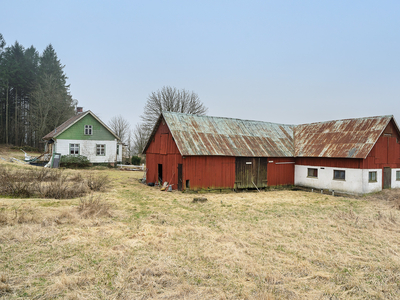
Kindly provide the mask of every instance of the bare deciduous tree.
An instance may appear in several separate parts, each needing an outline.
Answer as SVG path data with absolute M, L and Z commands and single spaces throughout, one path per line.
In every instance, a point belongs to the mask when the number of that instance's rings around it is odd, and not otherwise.
M 145 147 L 150 133 L 146 130 L 146 125 L 145 127 L 143 123 L 142 124 L 138 124 L 136 125 L 134 130 L 133 131 L 133 145 L 132 149 L 134 154 L 137 155 L 141 154 L 143 152 L 144 148 Z
M 190 92 L 184 89 L 179 90 L 174 87 L 164 86 L 162 89 L 151 93 L 148 98 L 144 108 L 144 112 L 141 118 L 147 131 L 151 131 L 162 111 L 167 111 L 184 113 L 191 114 L 203 115 L 208 111 L 195 92 Z
M 113 131 L 121 140 L 124 143 L 130 130 L 130 126 L 129 122 L 120 115 L 119 115 L 111 118 L 108 125 Z

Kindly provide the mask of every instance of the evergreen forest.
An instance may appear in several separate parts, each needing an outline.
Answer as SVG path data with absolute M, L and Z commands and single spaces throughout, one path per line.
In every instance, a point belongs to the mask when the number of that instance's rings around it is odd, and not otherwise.
M 50 43 L 40 54 L 33 45 L 26 48 L 16 41 L 13 45 L 8 46 L 0 32 L 0 144 L 12 144 L 16 146 L 29 146 L 43 150 L 42 137 L 75 114 L 76 100 L 72 99 L 63 66 L 58 58 L 55 50 Z

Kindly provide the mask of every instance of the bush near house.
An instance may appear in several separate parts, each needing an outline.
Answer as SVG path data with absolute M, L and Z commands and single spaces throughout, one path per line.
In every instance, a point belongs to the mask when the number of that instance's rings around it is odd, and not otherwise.
M 91 163 L 90 162 L 86 156 L 78 155 L 63 155 L 61 158 L 60 165 L 61 167 L 72 168 L 84 168 L 90 166 Z
M 141 163 L 141 158 L 137 156 L 132 156 L 131 161 L 132 164 L 135 165 L 140 165 Z

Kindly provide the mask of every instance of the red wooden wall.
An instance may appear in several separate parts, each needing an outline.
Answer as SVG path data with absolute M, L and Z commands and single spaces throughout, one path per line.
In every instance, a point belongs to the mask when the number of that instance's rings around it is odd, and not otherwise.
M 384 136 L 384 135 L 379 138 L 377 142 L 365 160 L 364 159 L 363 168 L 368 169 L 380 169 L 384 167 L 400 168 L 400 145 L 397 141 L 397 137 Z
M 186 180 L 190 180 L 190 189 L 219 189 L 228 188 L 233 189 L 235 181 L 235 157 L 217 156 L 191 156 L 184 158 L 183 173 L 184 187 L 186 183 Z
M 177 190 L 178 174 L 177 165 L 182 164 L 183 160 L 169 130 L 169 129 L 165 122 L 161 121 L 160 125 L 153 139 L 146 152 L 146 167 L 147 171 L 146 178 L 147 183 L 151 182 L 155 183 L 158 179 L 158 164 L 162 164 L 163 168 L 163 172 L 162 176 L 163 180 L 175 184 L 171 187 Z
M 294 185 L 294 174 L 295 160 L 292 156 L 288 158 L 268 158 L 267 174 L 268 186 L 285 185 Z
M 336 158 L 304 157 L 297 157 L 296 160 L 296 164 L 299 165 L 320 166 L 332 167 L 343 168 L 362 168 L 363 163 L 363 159 L 345 158 Z

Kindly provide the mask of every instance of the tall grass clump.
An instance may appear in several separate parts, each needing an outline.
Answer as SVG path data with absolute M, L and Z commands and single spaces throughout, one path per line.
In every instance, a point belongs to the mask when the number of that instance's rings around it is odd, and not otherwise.
M 90 195 L 89 197 L 80 199 L 80 203 L 78 207 L 78 211 L 81 217 L 87 219 L 85 218 L 96 217 L 107 216 L 111 216 L 110 209 L 110 205 L 99 197 L 100 196 L 96 197 L 94 195 Z
M 103 191 L 109 186 L 110 182 L 109 178 L 105 175 L 98 175 L 90 174 L 84 179 L 80 173 L 70 175 L 65 171 L 42 168 L 32 169 L 11 169 L 0 166 L 0 195 L 18 198 L 24 198 L 35 197 L 61 199 L 68 199 L 80 197 L 86 194 L 90 191 Z
M 110 181 L 107 175 L 98 175 L 96 176 L 92 174 L 88 174 L 86 182 L 87 182 L 87 186 L 93 191 L 103 191 L 109 186 L 110 182 Z
M 68 179 L 68 175 L 62 174 L 58 180 L 50 182 L 40 185 L 39 192 L 40 196 L 43 198 L 66 199 L 74 198 L 79 197 L 87 193 L 88 189 L 83 182 L 77 183 L 71 183 Z

